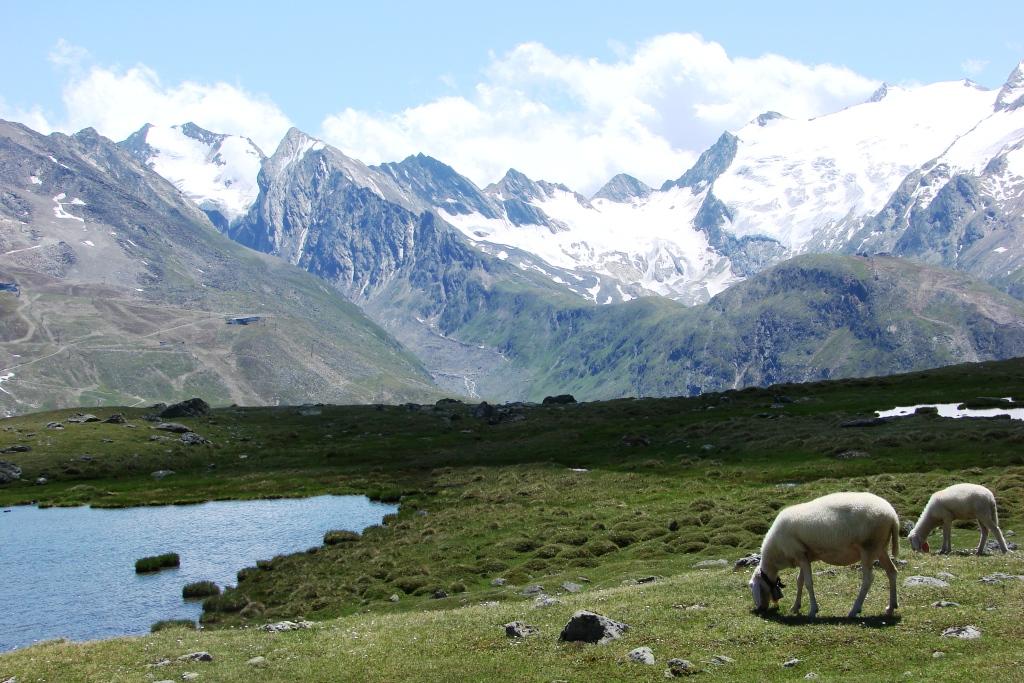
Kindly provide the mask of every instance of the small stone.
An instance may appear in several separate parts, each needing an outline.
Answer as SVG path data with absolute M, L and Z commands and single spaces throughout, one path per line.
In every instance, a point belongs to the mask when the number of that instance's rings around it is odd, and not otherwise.
M 180 438 L 181 442 L 189 446 L 209 444 L 209 441 L 200 435 L 194 432 L 184 432 Z
M 179 423 L 169 422 L 160 422 L 151 428 L 153 429 L 182 434 L 188 433 L 192 430 L 185 425 Z
M 714 655 L 709 661 L 712 665 L 722 666 L 734 663 L 736 661 L 732 658 L 724 655 Z
M 313 626 L 312 622 L 303 620 L 297 621 L 290 621 L 289 620 L 264 625 L 260 627 L 261 630 L 269 632 L 282 632 L 295 630 L 308 629 Z
M 195 672 L 186 672 L 181 675 L 182 680 L 187 681 L 191 681 L 199 679 L 199 674 Z
M 936 588 L 945 588 L 949 586 L 947 582 L 934 577 L 916 575 L 908 577 L 904 580 L 904 586 L 909 587 L 924 586 Z
M 622 634 L 629 629 L 629 625 L 589 611 L 582 610 L 573 614 L 561 632 L 559 640 L 569 642 L 584 642 L 602 644 L 621 638 Z
M 443 599 L 448 597 L 447 591 L 442 590 L 437 590 L 432 594 L 431 599 Z
M 257 656 L 248 660 L 247 663 L 249 666 L 258 667 L 262 667 L 266 665 L 266 661 L 265 657 L 261 656 Z
M 804 679 L 811 680 L 819 678 L 818 674 L 814 672 L 808 672 L 804 677 Z
M 174 470 L 158 470 L 151 473 L 151 477 L 157 480 L 160 480 L 168 476 L 175 474 Z
M 400 600 L 400 596 L 397 594 L 393 594 L 389 597 L 389 601 L 393 603 L 398 603 Z
M 781 667 L 788 668 L 793 668 L 799 665 L 802 661 L 797 658 L 791 658 L 783 663 Z
M 655 576 L 647 576 L 636 579 L 636 584 L 640 584 L 640 585 L 644 584 L 653 583 L 658 581 L 659 577 Z
M 529 596 L 536 595 L 542 593 L 544 589 L 542 585 L 536 584 L 532 585 L 528 585 L 522 589 L 521 594 L 525 596 Z
M 125 424 L 126 420 L 123 414 L 119 413 L 114 413 L 104 420 L 103 421 L 104 423 L 115 424 Z
M 937 578 L 947 581 L 956 579 L 957 577 L 951 573 L 947 572 L 940 572 L 936 574 Z
M 577 583 L 566 581 L 561 584 L 561 588 L 567 592 L 572 593 L 577 593 L 582 590 L 582 586 Z
M 700 672 L 689 660 L 676 658 L 672 658 L 667 661 L 668 667 L 665 672 L 665 677 L 669 678 L 689 676 Z
M 1020 580 L 1024 580 L 1024 575 L 1013 575 L 1001 572 L 997 572 L 980 578 L 980 582 L 987 584 L 999 584 L 1005 581 Z
M 944 651 L 934 651 L 932 655 L 932 657 L 936 659 L 943 658 L 946 656 Z
M 538 633 L 538 628 L 520 621 L 514 621 L 503 625 L 507 636 L 511 638 L 524 638 Z
M 633 662 L 648 665 L 653 665 L 657 662 L 651 648 L 645 646 L 636 648 L 627 654 L 628 659 Z
M 728 561 L 724 559 L 712 559 L 710 560 L 705 560 L 695 563 L 692 567 L 696 569 L 725 567 L 728 566 Z
M 756 567 L 760 564 L 761 558 L 760 553 L 754 553 L 739 559 L 734 562 L 734 570 L 738 570 L 742 568 Z
M 46 429 L 57 430 L 63 430 L 65 426 L 59 422 L 50 422 L 46 424 Z
M 213 661 L 213 657 L 209 652 L 203 651 L 192 652 L 178 657 L 177 660 L 181 661 L 208 662 Z
M 533 604 L 534 608 L 547 608 L 561 603 L 561 600 L 554 597 L 542 594 L 535 598 L 535 600 Z
M 77 413 L 74 415 L 65 419 L 65 421 L 69 423 L 79 423 L 98 422 L 101 420 L 94 415 L 90 414 Z
M 982 633 L 978 628 L 972 625 L 965 625 L 967 626 L 953 627 L 949 627 L 942 632 L 942 637 L 948 637 L 962 639 L 976 639 L 981 637 Z
M 491 580 L 491 586 L 500 587 L 506 585 L 507 581 L 505 578 L 499 578 L 495 578 Z
M 35 481 L 36 486 L 37 485 L 44 485 L 48 483 L 48 479 L 45 477 L 40 476 Z
M 960 607 L 960 604 L 955 602 L 944 600 L 940 600 L 935 602 L 930 606 L 937 608 Z

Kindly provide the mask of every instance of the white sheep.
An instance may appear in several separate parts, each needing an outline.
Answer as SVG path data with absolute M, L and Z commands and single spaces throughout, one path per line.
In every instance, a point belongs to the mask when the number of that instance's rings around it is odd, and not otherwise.
M 810 563 L 820 560 L 833 565 L 846 566 L 859 561 L 863 569 L 861 588 L 849 614 L 852 618 L 860 612 L 873 579 L 873 564 L 876 558 L 887 575 L 889 582 L 889 604 L 885 613 L 890 616 L 897 607 L 896 582 L 897 570 L 887 552 L 890 542 L 893 556 L 898 555 L 899 539 L 899 519 L 891 504 L 874 494 L 863 492 L 844 492 L 831 494 L 781 510 L 764 538 L 761 551 L 761 560 L 749 583 L 756 609 L 762 611 L 768 607 L 769 601 L 776 603 L 783 597 L 779 570 L 799 566 L 796 600 L 792 610 L 794 614 L 800 611 L 803 587 L 806 582 L 810 602 L 809 617 L 814 618 L 818 611 Z
M 910 531 L 908 538 L 914 551 L 927 553 L 930 549 L 926 539 L 932 530 L 942 524 L 943 529 L 943 541 L 940 553 L 947 554 L 951 552 L 951 529 L 953 520 L 963 520 L 976 519 L 982 532 L 976 554 L 983 555 L 989 531 L 993 531 L 998 545 L 1002 552 L 1007 552 L 1007 545 L 998 524 L 998 514 L 996 501 L 993 493 L 984 486 L 967 483 L 960 483 L 948 487 L 932 494 L 914 528 Z

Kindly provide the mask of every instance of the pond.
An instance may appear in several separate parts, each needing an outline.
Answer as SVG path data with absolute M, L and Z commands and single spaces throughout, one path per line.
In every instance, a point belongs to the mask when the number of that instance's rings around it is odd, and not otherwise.
M 927 407 L 937 408 L 939 416 L 954 418 L 977 417 L 994 417 L 1006 415 L 1015 420 L 1024 420 L 1024 408 L 990 408 L 978 409 L 958 408 L 962 403 L 948 403 L 944 404 L 923 404 L 908 406 L 902 406 L 887 410 L 876 411 L 877 415 L 882 418 L 907 416 L 913 414 L 918 408 Z
M 324 532 L 333 529 L 360 531 L 383 520 L 384 515 L 398 511 L 398 506 L 374 502 L 363 496 L 319 496 L 314 498 L 213 502 L 198 505 L 145 507 L 119 509 L 14 507 L 0 512 L 0 587 L 3 603 L 0 619 L 0 652 L 57 637 L 81 640 L 147 633 L 153 622 L 164 619 L 198 619 L 202 601 L 183 601 L 180 590 L 187 583 L 209 579 L 223 586 L 235 584 L 238 570 L 274 556 L 302 551 L 321 544 Z M 133 569 L 136 558 L 176 551 L 181 557 L 181 567 L 138 576 Z

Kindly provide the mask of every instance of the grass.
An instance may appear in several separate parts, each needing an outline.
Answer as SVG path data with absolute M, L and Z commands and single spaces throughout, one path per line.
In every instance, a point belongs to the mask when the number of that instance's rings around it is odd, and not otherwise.
M 221 594 L 221 588 L 215 583 L 211 581 L 200 581 L 186 584 L 182 590 L 182 597 L 186 599 L 205 598 Z
M 817 621 L 751 615 L 745 573 L 693 568 L 702 559 L 734 559 L 756 550 L 777 509 L 834 490 L 870 490 L 889 499 L 905 521 L 915 519 L 931 492 L 957 481 L 976 481 L 996 492 L 1004 531 L 1024 529 L 1024 423 L 998 419 L 953 420 L 921 414 L 870 427 L 844 428 L 840 424 L 892 406 L 1024 395 L 1024 360 L 961 366 L 903 376 L 751 389 L 684 399 L 650 399 L 524 408 L 524 421 L 491 426 L 471 416 L 471 406 L 324 406 L 320 416 L 303 416 L 291 408 L 221 409 L 207 417 L 182 420 L 214 443 L 200 452 L 150 440 L 139 411 L 119 409 L 135 427 L 94 423 L 49 433 L 41 427 L 61 412 L 2 421 L 0 439 L 33 445 L 32 452 L 11 454 L 29 481 L 46 472 L 52 484 L 0 487 L 0 503 L 121 505 L 360 492 L 402 499 L 400 511 L 362 533 L 328 532 L 323 545 L 295 555 L 267 558 L 239 572 L 237 587 L 204 601 L 203 632 L 169 630 L 141 639 L 37 646 L 0 657 L 0 675 L 18 675 L 21 680 L 139 680 L 145 663 L 200 648 L 215 653 L 208 680 L 248 680 L 250 657 L 266 656 L 265 680 L 445 680 L 468 676 L 470 680 L 659 680 L 664 668 L 618 663 L 629 649 L 648 644 L 660 661 L 683 656 L 726 680 L 796 679 L 813 670 L 825 679 L 890 680 L 910 670 L 916 679 L 1013 680 L 1024 659 L 1019 650 L 1024 582 L 983 585 L 979 577 L 998 571 L 1024 575 L 1020 555 L 977 558 L 911 555 L 902 575 L 953 572 L 950 589 L 902 588 L 899 620 L 881 624 L 885 578 L 876 578 L 863 620 L 842 620 L 857 591 L 858 573 L 847 568 L 815 577 L 822 613 Z M 592 609 L 634 625 L 623 641 L 602 648 L 557 644 L 557 632 L 574 609 Z M 321 622 L 316 629 L 277 635 L 231 628 L 302 617 Z M 542 635 L 520 642 L 507 640 L 500 624 L 517 619 L 539 626 Z M 983 629 L 981 641 L 950 641 L 939 636 L 944 627 L 969 623 Z M 563 603 L 536 610 L 521 589 L 537 583 Z M 954 546 L 967 549 L 977 542 L 976 528 L 954 528 Z M 726 670 L 702 662 L 715 653 L 738 660 Z M 941 597 L 961 603 L 959 609 L 930 608 Z M 569 581 L 583 585 L 581 594 L 565 594 L 559 586 Z M 624 435 L 643 435 L 650 445 L 625 445 Z M 795 670 L 782 669 L 781 663 L 794 655 L 805 662 Z M 178 472 L 157 482 L 147 474 L 159 468 Z M 795 577 L 789 571 L 786 604 L 791 604 Z M 635 585 L 636 578 L 662 577 L 651 584 Z M 839 458 L 851 450 L 867 457 Z
M 186 629 L 195 630 L 196 624 L 194 621 L 186 619 L 173 619 L 169 620 L 161 620 L 151 625 L 151 633 L 157 633 L 164 630 L 171 629 Z
M 144 557 L 135 561 L 135 569 L 136 573 L 147 573 L 160 571 L 167 568 L 175 568 L 180 566 L 180 556 L 176 553 L 167 553 L 159 555 Z

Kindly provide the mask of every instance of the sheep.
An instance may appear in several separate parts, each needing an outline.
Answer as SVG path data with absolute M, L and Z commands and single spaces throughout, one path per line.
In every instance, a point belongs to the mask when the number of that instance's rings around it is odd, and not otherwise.
M 848 616 L 853 617 L 860 613 L 866 596 L 873 580 L 873 563 L 876 558 L 887 575 L 889 583 L 889 603 L 885 614 L 891 616 L 897 607 L 896 581 L 897 570 L 886 550 L 890 542 L 893 556 L 899 554 L 899 517 L 889 502 L 873 494 L 864 492 L 843 492 L 831 494 L 781 510 L 766 535 L 762 544 L 760 564 L 751 577 L 749 585 L 757 612 L 767 609 L 769 601 L 776 604 L 783 596 L 779 570 L 799 566 L 796 601 L 791 611 L 795 614 L 800 612 L 803 587 L 806 582 L 810 601 L 809 618 L 813 619 L 819 610 L 814 591 L 811 564 L 817 559 L 833 565 L 845 566 L 860 561 L 863 571 L 860 591 Z
M 1003 553 L 1007 553 L 1007 545 L 998 524 L 998 514 L 996 501 L 993 494 L 988 488 L 976 484 L 960 483 L 948 487 L 932 494 L 919 519 L 908 535 L 913 551 L 929 553 L 930 549 L 927 540 L 928 535 L 940 524 L 943 528 L 943 541 L 940 553 L 947 554 L 951 552 L 951 529 L 953 520 L 976 519 L 980 526 L 980 541 L 976 553 L 981 556 L 985 550 L 989 530 L 993 531 L 1000 549 Z

